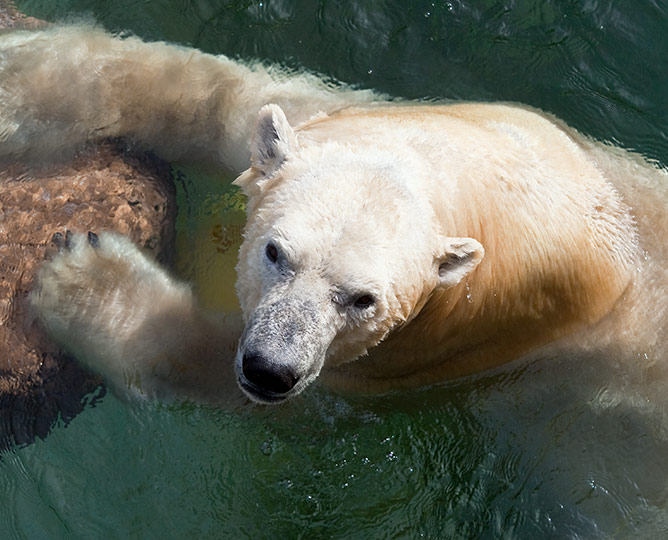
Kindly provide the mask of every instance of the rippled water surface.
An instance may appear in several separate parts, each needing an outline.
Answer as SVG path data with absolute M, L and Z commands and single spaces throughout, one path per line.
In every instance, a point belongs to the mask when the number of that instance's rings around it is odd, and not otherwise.
M 668 532 L 668 407 L 643 395 L 643 384 L 658 384 L 654 375 L 640 371 L 628 385 L 615 359 L 548 358 L 424 390 L 373 398 L 344 397 L 313 389 L 285 406 L 224 411 L 193 406 L 127 405 L 108 394 L 70 421 L 56 425 L 46 439 L 0 454 L 0 538 L 664 538 Z M 240 58 L 258 58 L 306 69 L 401 97 L 521 101 L 551 111 L 588 134 L 634 149 L 668 165 L 668 74 L 668 7 L 664 2 L 530 1 L 273 1 L 256 2 L 35 0 L 18 3 L 27 13 L 50 19 L 90 16 L 111 30 L 129 30 L 148 39 L 165 39 Z M 243 203 L 222 178 L 204 177 L 190 170 L 174 172 L 181 198 L 179 226 L 180 272 L 198 282 L 211 305 L 234 306 L 231 288 Z M 218 290 L 211 286 L 214 276 L 224 284 Z

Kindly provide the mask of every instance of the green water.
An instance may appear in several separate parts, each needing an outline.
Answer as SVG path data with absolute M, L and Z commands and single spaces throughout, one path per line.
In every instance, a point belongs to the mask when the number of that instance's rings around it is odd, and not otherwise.
M 69 422 L 57 424 L 45 440 L 0 454 L 0 538 L 660 538 L 668 536 L 668 405 L 646 401 L 641 391 L 649 376 L 638 372 L 630 383 L 615 359 L 547 358 L 529 365 L 520 365 L 428 389 L 375 398 L 340 397 L 315 388 L 286 405 L 274 408 L 249 407 L 229 412 L 193 406 L 128 405 L 108 394 Z M 18 3 L 27 13 L 50 19 L 90 16 L 112 30 L 130 30 L 148 39 L 165 39 L 240 58 L 260 58 L 309 69 L 349 82 L 408 98 L 449 98 L 521 101 L 551 111 L 585 132 L 635 150 L 668 165 L 668 74 L 668 7 L 664 2 L 530 1 L 367 1 L 363 2 L 267 1 L 263 2 L 38 0 Z M 206 227 L 234 225 L 235 214 L 215 215 L 235 205 L 215 179 L 196 186 L 192 174 L 181 181 L 181 248 L 194 263 L 181 271 L 204 280 L 220 267 L 215 248 L 207 257 L 194 257 L 203 250 L 186 240 L 208 234 Z

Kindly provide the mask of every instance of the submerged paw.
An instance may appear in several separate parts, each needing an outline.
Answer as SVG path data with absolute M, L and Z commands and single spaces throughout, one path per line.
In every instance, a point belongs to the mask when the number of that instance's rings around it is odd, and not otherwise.
M 130 240 L 117 234 L 105 232 L 98 235 L 92 232 L 86 234 L 76 233 L 67 230 L 64 234 L 59 232 L 53 235 L 52 242 L 58 249 L 58 253 L 43 265 L 38 274 L 36 285 L 31 295 L 32 302 L 43 318 L 71 319 L 74 314 L 93 312 L 108 303 L 113 299 L 132 297 L 132 290 L 142 281 L 135 270 L 143 266 L 136 263 L 144 257 L 133 245 Z

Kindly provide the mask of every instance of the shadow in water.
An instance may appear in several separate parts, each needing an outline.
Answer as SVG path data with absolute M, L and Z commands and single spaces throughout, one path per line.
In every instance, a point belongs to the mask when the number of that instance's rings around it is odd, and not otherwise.
M 16 445 L 23 446 L 34 442 L 36 438 L 44 439 L 49 433 L 52 427 L 59 421 L 67 423 L 91 404 L 93 406 L 106 394 L 106 390 L 99 380 L 88 373 L 73 359 L 64 355 L 53 358 L 47 358 L 36 378 L 39 382 L 30 381 L 24 382 L 13 391 L 0 393 L 0 450 L 6 450 Z

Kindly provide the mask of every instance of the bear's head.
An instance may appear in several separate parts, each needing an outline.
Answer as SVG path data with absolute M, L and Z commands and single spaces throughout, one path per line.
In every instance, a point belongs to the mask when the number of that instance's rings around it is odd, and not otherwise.
M 278 105 L 263 107 L 251 145 L 251 168 L 235 180 L 248 197 L 247 223 L 237 269 L 237 290 L 246 324 L 238 349 L 235 368 L 241 388 L 252 400 L 273 404 L 301 392 L 324 368 L 355 360 L 393 331 L 413 319 L 435 290 L 454 286 L 478 265 L 484 254 L 481 244 L 472 238 L 448 237 L 442 233 L 422 184 L 425 173 L 422 162 L 408 150 L 398 155 L 393 147 L 379 143 L 372 146 L 356 144 L 355 133 L 322 130 L 326 118 L 318 120 L 319 129 L 309 131 L 308 124 L 294 132 Z

